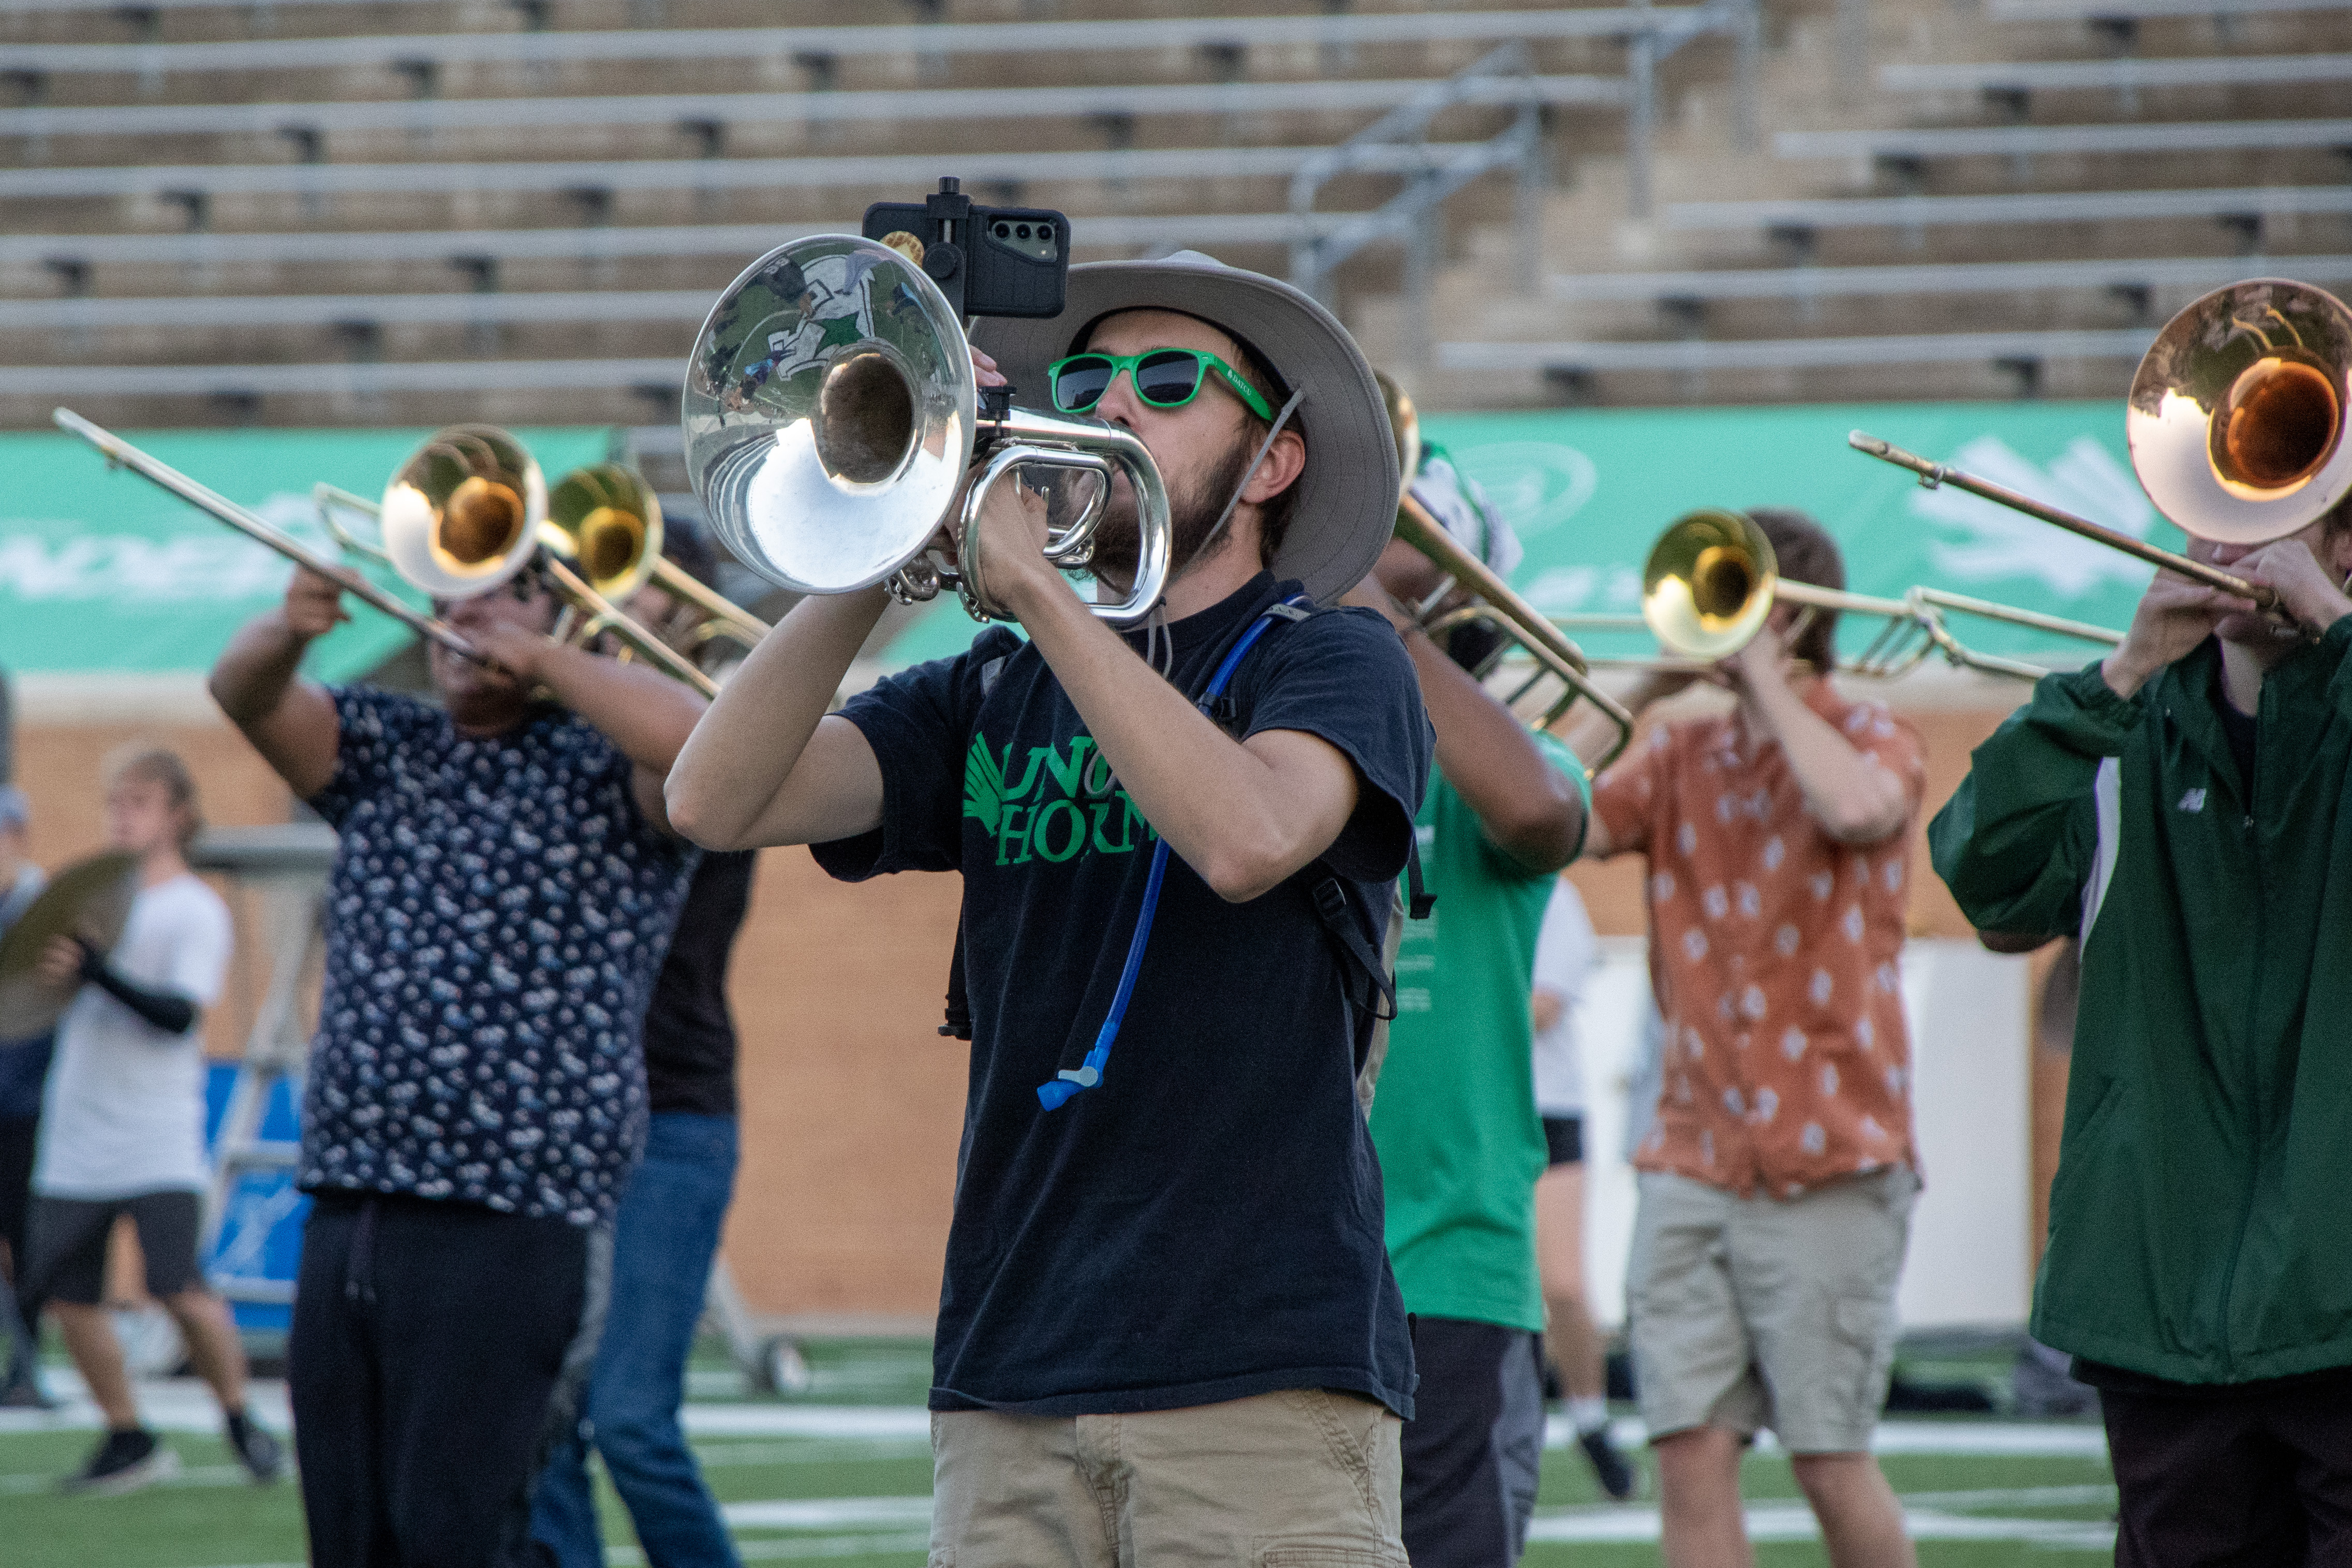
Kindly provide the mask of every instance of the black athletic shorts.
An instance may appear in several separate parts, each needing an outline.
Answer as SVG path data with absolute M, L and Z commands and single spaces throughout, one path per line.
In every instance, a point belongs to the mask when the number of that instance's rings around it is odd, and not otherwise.
M 1562 1117 L 1544 1116 L 1541 1121 L 1549 1152 L 1549 1166 L 1580 1164 L 1583 1161 L 1582 1120 L 1580 1114 Z
M 117 1217 L 128 1214 L 135 1226 L 144 1263 L 145 1285 L 150 1295 L 163 1299 L 204 1284 L 196 1257 L 200 1196 L 193 1191 L 173 1190 L 108 1200 L 79 1200 L 35 1194 L 31 1202 L 28 1226 L 28 1263 L 19 1292 L 28 1300 L 51 1300 L 92 1306 L 101 1302 L 108 1241 Z

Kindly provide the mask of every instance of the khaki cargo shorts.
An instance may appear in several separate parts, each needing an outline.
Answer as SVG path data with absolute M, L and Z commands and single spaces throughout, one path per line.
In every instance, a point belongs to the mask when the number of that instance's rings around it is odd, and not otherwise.
M 1818 1188 L 1792 1200 L 1745 1197 L 1675 1173 L 1643 1172 L 1628 1279 L 1632 1347 L 1641 1414 L 1654 1439 L 1705 1425 L 1751 1436 L 1768 1426 L 1792 1454 L 1866 1452 L 1888 1385 L 1896 1326 L 1894 1300 L 1919 1183 L 1909 1168 L 1895 1167 Z
M 983 1411 L 939 1412 L 931 1415 L 935 1479 L 929 1568 L 1408 1568 L 1401 1533 L 1401 1421 L 1381 1405 L 1353 1394 L 1305 1388 L 1195 1407 L 1119 1415 L 1041 1416 Z

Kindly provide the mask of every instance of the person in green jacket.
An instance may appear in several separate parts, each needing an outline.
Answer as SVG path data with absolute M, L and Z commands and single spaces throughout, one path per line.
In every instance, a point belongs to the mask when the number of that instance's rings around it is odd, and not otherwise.
M 2247 602 L 2159 572 L 2119 647 L 2096 666 L 2053 676 L 1974 752 L 1970 773 L 1929 828 L 1933 863 L 1974 925 L 2008 935 L 2081 934 L 2081 995 L 2061 1153 L 2031 1331 L 2074 1358 L 2076 1375 L 2100 1390 L 2121 1504 L 2117 1561 L 2123 1565 L 2352 1562 L 2352 965 L 2344 961 L 2352 932 L 2352 502 L 2297 533 L 2256 549 L 2193 541 L 2189 553 L 2277 590 L 2292 626 L 2258 616 Z
M 1411 610 L 1443 585 L 1435 566 L 1409 545 L 1393 542 L 1349 601 L 1382 610 L 1403 637 L 1436 737 L 1436 771 L 1414 821 L 1423 871 L 1437 902 L 1430 918 L 1405 922 L 1396 963 L 1397 1006 L 1369 1117 L 1385 1189 L 1385 1243 L 1407 1310 L 1415 1316 L 1416 1412 L 1402 1438 L 1402 1537 L 1415 1568 L 1508 1568 L 1519 1559 L 1532 1513 L 1544 1432 L 1540 1337 L 1545 1322 L 1536 1250 L 1534 1192 L 1548 1158 L 1534 1096 L 1530 985 L 1537 935 L 1552 887 L 1582 842 L 1588 793 L 1582 770 L 1562 744 L 1529 731 L 1471 675 L 1497 635 L 1475 625 L 1450 633 L 1443 647 L 1422 632 Z M 1424 446 L 1411 491 L 1461 544 L 1506 574 L 1518 559 L 1516 537 L 1437 447 Z

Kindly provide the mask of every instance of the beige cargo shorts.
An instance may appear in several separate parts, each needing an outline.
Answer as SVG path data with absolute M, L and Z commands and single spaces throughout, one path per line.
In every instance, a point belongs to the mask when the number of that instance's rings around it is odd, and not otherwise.
M 930 1568 L 1408 1568 L 1401 1534 L 1401 1420 L 1381 1405 L 1353 1394 L 1311 1389 L 1279 1392 L 1199 1407 L 1120 1415 L 1038 1416 L 984 1411 L 939 1412 L 931 1416 L 935 1472 Z
M 1674 1173 L 1643 1172 L 1627 1284 L 1633 1354 L 1641 1414 L 1654 1439 L 1707 1424 L 1750 1436 L 1768 1426 L 1792 1454 L 1866 1452 L 1888 1385 L 1896 1327 L 1894 1301 L 1919 1183 L 1908 1167 L 1895 1167 L 1820 1187 L 1795 1199 L 1748 1197 Z

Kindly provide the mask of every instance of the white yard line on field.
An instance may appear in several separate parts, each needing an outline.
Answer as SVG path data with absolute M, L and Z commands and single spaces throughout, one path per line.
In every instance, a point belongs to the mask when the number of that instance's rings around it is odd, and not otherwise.
M 688 1436 L 699 1438 L 756 1437 L 928 1441 L 930 1417 L 922 1406 L 689 1401 L 681 1412 Z M 1873 1447 L 1881 1455 L 2105 1458 L 2105 1431 L 2098 1425 L 2075 1422 L 1916 1421 L 1884 1422 L 1877 1429 Z M 220 1431 L 220 1415 L 208 1390 L 194 1378 L 142 1381 L 136 1392 L 147 1425 L 162 1431 L 213 1434 Z M 54 1411 L 0 1410 L 0 1433 L 98 1429 L 103 1419 L 85 1395 L 79 1378 L 66 1368 L 44 1369 L 44 1384 L 60 1406 Z M 282 1433 L 289 1421 L 285 1384 L 279 1380 L 257 1380 L 248 1398 L 264 1425 Z M 1547 1423 L 1547 1447 L 1566 1448 L 1576 1441 L 1573 1426 L 1557 1415 Z M 1647 1439 L 1640 1422 L 1628 1416 L 1612 1425 L 1622 1445 L 1637 1446 Z M 1769 1432 L 1759 1436 L 1758 1452 L 1778 1452 Z
M 1914 1542 L 2011 1541 L 2039 1545 L 2091 1550 L 2112 1550 L 2116 1532 L 2111 1522 L 1977 1517 L 1906 1507 L 1906 1530 Z M 1645 1543 L 1660 1539 L 1659 1513 L 1655 1509 L 1629 1507 L 1568 1510 L 1539 1510 L 1529 1530 L 1529 1542 L 1578 1543 Z M 1748 1537 L 1758 1542 L 1811 1542 L 1819 1539 L 1818 1526 L 1809 1508 L 1800 1501 L 1750 1504 L 1745 1511 Z

